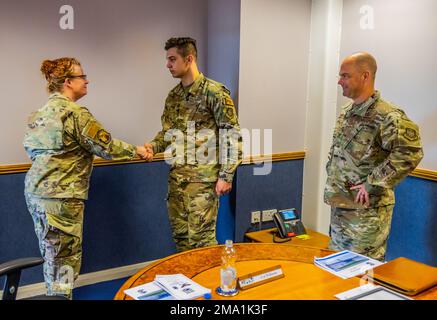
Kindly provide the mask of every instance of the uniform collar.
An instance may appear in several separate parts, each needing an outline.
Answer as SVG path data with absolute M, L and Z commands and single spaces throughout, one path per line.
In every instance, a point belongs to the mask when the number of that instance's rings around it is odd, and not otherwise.
M 179 84 L 176 88 L 174 92 L 175 93 L 180 96 L 187 96 L 187 97 L 196 95 L 203 82 L 205 78 L 205 77 L 201 72 L 199 75 L 193 83 L 192 83 L 187 92 L 185 92 L 184 88 L 181 81 Z
M 188 91 L 187 95 L 196 95 L 198 90 L 199 90 L 201 84 L 205 78 L 203 74 L 201 72 L 199 75 L 190 87 Z
M 380 99 L 380 95 L 379 91 L 375 90 L 374 94 L 371 96 L 365 101 L 359 104 L 353 104 L 349 114 L 353 115 L 352 114 L 364 117 L 369 107 L 373 105 L 376 101 Z
M 60 99 L 68 101 L 72 102 L 71 101 L 71 100 L 62 94 L 58 92 L 56 92 L 49 95 L 49 100 L 56 99 Z

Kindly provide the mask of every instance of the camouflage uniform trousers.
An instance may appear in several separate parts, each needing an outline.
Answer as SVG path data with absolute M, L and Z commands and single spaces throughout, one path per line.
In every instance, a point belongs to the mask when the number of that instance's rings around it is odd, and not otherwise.
M 169 178 L 169 190 L 167 202 L 168 213 L 174 239 L 177 249 L 179 252 L 195 248 L 209 246 L 217 244 L 216 235 L 216 224 L 219 204 L 218 197 L 215 192 L 215 182 L 179 182 L 175 179 Z
M 365 209 L 349 209 L 334 207 L 331 208 L 331 216 L 330 241 L 329 248 L 333 250 L 348 250 L 365 255 L 374 259 L 383 261 L 385 257 L 387 241 L 390 232 L 393 209 L 394 205 L 390 205 L 380 207 Z
M 65 295 L 71 299 L 74 282 L 78 277 L 81 265 L 82 253 L 82 241 L 84 200 L 70 198 L 66 199 L 55 199 L 39 198 L 26 194 L 26 200 L 28 209 L 33 219 L 35 230 L 39 243 L 39 249 L 44 260 L 43 269 L 46 286 L 48 295 Z

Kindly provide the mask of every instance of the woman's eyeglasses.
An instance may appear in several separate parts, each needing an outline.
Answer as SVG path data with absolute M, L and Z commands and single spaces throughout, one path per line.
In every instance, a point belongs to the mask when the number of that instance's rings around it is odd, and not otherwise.
M 70 75 L 72 76 L 68 76 L 68 78 L 80 78 L 84 80 L 87 80 L 87 75 Z

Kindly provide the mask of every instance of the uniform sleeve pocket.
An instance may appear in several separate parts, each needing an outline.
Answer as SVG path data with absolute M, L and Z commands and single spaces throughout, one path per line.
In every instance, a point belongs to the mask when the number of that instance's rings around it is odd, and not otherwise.
M 91 119 L 86 125 L 83 130 L 83 135 L 86 139 L 94 144 L 97 144 L 102 146 L 105 147 L 110 143 L 112 139 L 110 133 L 105 130 L 97 121 L 92 121 Z

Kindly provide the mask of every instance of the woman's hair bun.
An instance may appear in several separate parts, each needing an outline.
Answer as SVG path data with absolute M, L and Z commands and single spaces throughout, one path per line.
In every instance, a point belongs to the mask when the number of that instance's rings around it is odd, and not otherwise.
M 44 60 L 41 65 L 41 72 L 45 75 L 46 79 L 49 79 L 50 77 L 50 75 L 56 67 L 56 63 L 54 61 L 48 60 Z

